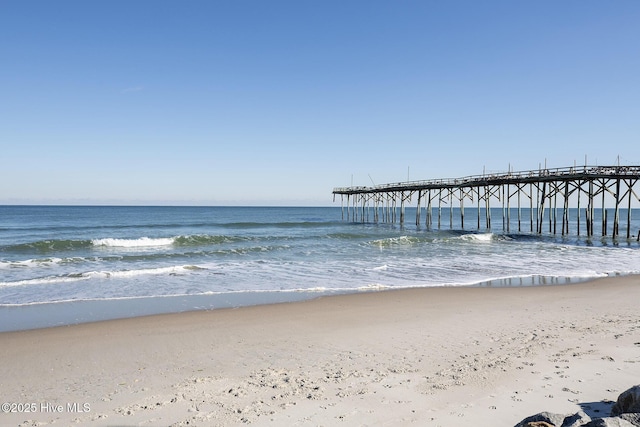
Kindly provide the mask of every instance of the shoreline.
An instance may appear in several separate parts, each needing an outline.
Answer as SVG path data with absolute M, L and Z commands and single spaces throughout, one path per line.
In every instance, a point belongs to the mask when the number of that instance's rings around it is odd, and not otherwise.
M 594 277 L 544 276 L 543 275 L 492 279 L 468 285 L 455 285 L 370 288 L 348 289 L 272 290 L 183 295 L 154 296 L 106 299 L 74 300 L 0 306 L 0 333 L 56 327 L 165 314 L 217 310 L 221 309 L 298 302 L 336 295 L 359 294 L 373 292 L 390 292 L 411 289 L 446 288 L 507 287 L 527 287 L 572 285 L 610 277 L 625 277 L 634 275 Z
M 298 302 L 156 315 L 26 331 L 0 333 L 0 388 L 5 402 L 35 403 L 35 413 L 0 413 L 0 423 L 10 425 L 52 424 L 125 425 L 293 425 L 310 426 L 343 423 L 347 425 L 418 425 L 449 426 L 471 421 L 479 425 L 512 425 L 537 412 L 607 411 L 607 403 L 640 379 L 640 316 L 636 307 L 640 297 L 640 275 L 599 279 L 567 286 L 419 288 L 329 296 Z M 62 407 L 63 412 L 50 412 L 49 407 Z

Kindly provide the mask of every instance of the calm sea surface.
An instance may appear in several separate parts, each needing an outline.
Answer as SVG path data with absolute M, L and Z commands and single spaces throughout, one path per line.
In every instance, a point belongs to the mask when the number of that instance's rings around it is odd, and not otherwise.
M 156 207 L 0 206 L 0 323 L 0 330 L 6 330 L 196 308 L 211 308 L 300 299 L 331 293 L 406 287 L 445 286 L 513 286 L 560 283 L 599 276 L 640 273 L 640 247 L 635 238 L 640 225 L 640 211 L 633 211 L 632 240 L 576 236 L 577 221 L 572 211 L 571 237 L 548 234 L 538 235 L 529 232 L 529 214 L 523 211 L 522 232 L 518 232 L 517 213 L 511 213 L 510 233 L 504 232 L 500 208 L 492 212 L 492 230 L 477 230 L 476 212 L 472 209 L 465 214 L 465 230 L 460 230 L 459 211 L 455 209 L 451 225 L 448 210 L 438 230 L 414 225 L 414 210 L 407 209 L 407 225 L 342 222 L 340 208 L 242 207 Z M 624 227 L 620 232 L 626 236 L 626 212 L 622 212 Z M 39 323 L 29 323 L 27 319 L 39 319 Z

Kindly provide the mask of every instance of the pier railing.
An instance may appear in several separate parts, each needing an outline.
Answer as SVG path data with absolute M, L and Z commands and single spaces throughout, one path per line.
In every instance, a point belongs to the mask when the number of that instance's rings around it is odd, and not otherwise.
M 459 178 L 450 178 L 408 181 L 369 186 L 335 187 L 332 194 L 351 194 L 394 191 L 398 189 L 422 189 L 452 187 L 465 187 L 479 185 L 511 183 L 538 181 L 567 180 L 582 178 L 588 178 L 635 177 L 640 177 L 640 166 L 583 166 L 579 167 L 548 168 L 535 170 L 502 172 L 468 176 Z

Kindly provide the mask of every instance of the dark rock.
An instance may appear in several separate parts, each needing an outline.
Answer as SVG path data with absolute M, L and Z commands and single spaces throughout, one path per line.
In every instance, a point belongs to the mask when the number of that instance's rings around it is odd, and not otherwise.
M 640 427 L 640 385 L 636 385 L 621 394 L 611 410 L 611 416 L 607 417 L 591 419 L 585 412 L 581 411 L 572 415 L 565 415 L 543 412 L 524 419 L 514 427 Z
M 618 398 L 611 411 L 611 416 L 614 417 L 624 413 L 640 413 L 640 385 L 636 385 L 622 393 Z
M 603 418 L 599 418 L 595 419 L 588 423 L 580 427 L 634 427 L 634 425 L 627 421 L 619 417 L 607 417 Z
M 562 424 L 566 416 L 565 415 L 545 412 L 540 413 L 526 418 L 516 425 L 515 427 L 530 427 L 531 423 L 539 422 L 543 422 L 548 424 L 553 427 L 560 427 Z
M 591 421 L 591 419 L 584 411 L 580 411 L 575 414 L 566 417 L 560 427 L 580 427 L 587 423 Z
M 618 418 L 620 418 L 631 423 L 631 424 L 635 426 L 640 427 L 640 413 L 625 413 L 618 416 Z

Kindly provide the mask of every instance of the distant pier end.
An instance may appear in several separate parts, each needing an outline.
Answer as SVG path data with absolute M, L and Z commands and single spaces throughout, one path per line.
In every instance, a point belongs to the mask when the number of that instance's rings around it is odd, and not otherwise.
M 431 228 L 437 211 L 437 227 L 441 229 L 443 204 L 449 206 L 449 223 L 452 228 L 454 203 L 459 206 L 461 227 L 465 229 L 465 200 L 477 209 L 476 229 L 481 230 L 481 216 L 486 230 L 491 230 L 491 202 L 498 203 L 502 210 L 503 231 L 510 232 L 512 211 L 517 211 L 517 226 L 519 232 L 527 229 L 531 232 L 542 234 L 548 221 L 549 233 L 557 234 L 559 230 L 563 235 L 570 234 L 569 205 L 577 206 L 577 217 L 572 230 L 580 236 L 582 225 L 587 236 L 594 236 L 597 227 L 602 236 L 619 237 L 620 215 L 621 209 L 625 210 L 626 238 L 631 238 L 632 205 L 640 200 L 634 187 L 640 179 L 640 166 L 583 166 L 478 175 L 459 178 L 401 182 L 372 186 L 339 187 L 333 189 L 333 201 L 339 194 L 342 207 L 342 219 L 347 221 L 405 223 L 405 205 L 416 199 L 416 225 L 420 225 L 423 208 L 426 215 L 425 226 Z M 608 228 L 608 217 L 611 210 L 613 214 L 612 228 Z M 523 209 L 527 210 L 528 218 L 522 218 Z M 596 215 L 601 223 L 595 226 Z

